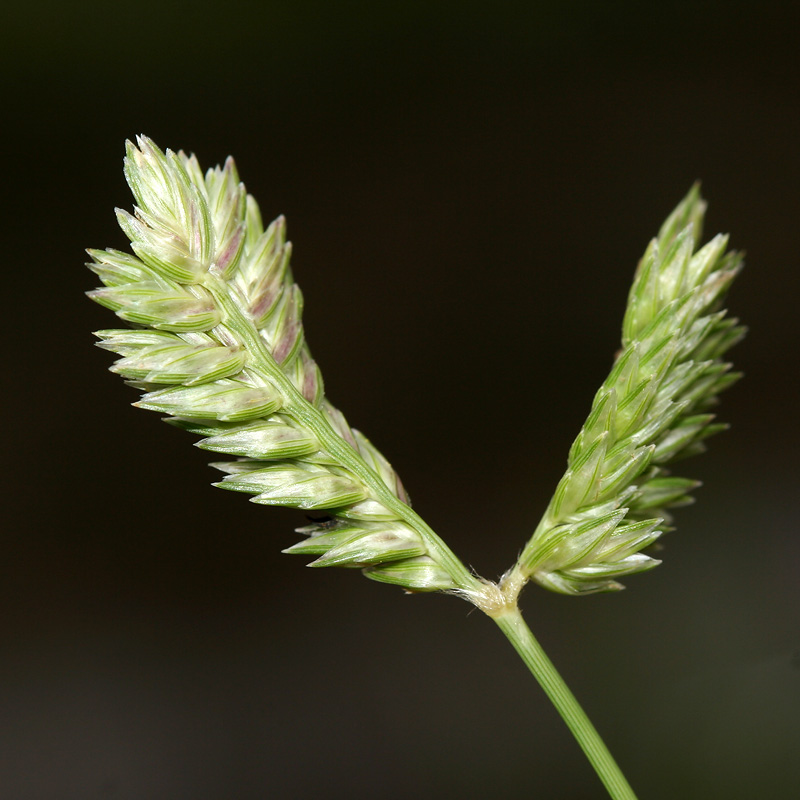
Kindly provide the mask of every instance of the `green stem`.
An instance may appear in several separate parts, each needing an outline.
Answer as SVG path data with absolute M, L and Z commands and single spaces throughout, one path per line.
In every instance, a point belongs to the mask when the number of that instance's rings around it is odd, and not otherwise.
M 616 800 L 636 800 L 636 796 L 593 725 L 524 621 L 518 608 L 512 607 L 505 610 L 494 619 L 546 693 L 572 732 L 612 798 Z

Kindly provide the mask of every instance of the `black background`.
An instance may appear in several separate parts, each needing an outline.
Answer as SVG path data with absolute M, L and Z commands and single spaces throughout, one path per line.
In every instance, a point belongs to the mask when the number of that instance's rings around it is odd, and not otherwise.
M 665 544 L 663 565 L 616 595 L 571 599 L 528 588 L 522 602 L 531 625 L 600 730 L 642 799 L 791 797 L 800 783 L 800 666 L 797 424 L 800 76 L 796 3 L 402 2 L 232 2 L 19 4 L 3 11 L 4 255 L 6 512 L 0 566 L 0 795 L 4 798 L 480 798 L 602 798 L 605 793 L 565 727 L 492 623 L 457 599 L 406 595 L 346 571 L 304 569 L 302 559 L 282 555 L 303 515 L 256 506 L 207 486 L 214 477 L 188 436 L 129 406 L 135 394 L 107 371 L 110 356 L 92 347 L 90 331 L 114 325 L 113 315 L 81 296 L 97 282 L 82 266 L 85 247 L 125 246 L 111 209 L 132 205 L 120 168 L 124 140 L 144 131 L 164 147 L 191 149 L 207 167 L 231 153 L 267 218 L 286 213 L 295 250 L 294 273 L 306 296 L 306 332 L 332 401 L 394 461 L 420 512 L 466 562 L 491 579 L 510 565 L 543 510 L 614 351 L 632 269 L 663 218 L 698 177 L 711 204 L 706 232 L 731 231 L 733 246 L 747 249 L 747 267 L 730 294 L 730 307 L 752 330 L 732 355 L 748 377 L 725 397 L 720 416 L 734 426 L 683 471 L 706 483 Z

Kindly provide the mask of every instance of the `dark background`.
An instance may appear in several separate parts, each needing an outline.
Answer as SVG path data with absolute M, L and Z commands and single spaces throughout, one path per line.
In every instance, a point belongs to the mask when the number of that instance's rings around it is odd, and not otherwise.
M 752 330 L 733 358 L 748 376 L 725 397 L 720 417 L 734 426 L 683 471 L 704 481 L 697 506 L 681 511 L 656 572 L 630 579 L 628 592 L 575 600 L 528 588 L 523 605 L 531 625 L 600 730 L 642 799 L 792 797 L 800 783 L 800 541 L 797 530 L 797 305 L 800 196 L 798 6 L 786 3 L 401 2 L 19 3 L 3 11 L 4 196 L 5 368 L 6 520 L 0 571 L 0 797 L 14 799 L 182 798 L 603 798 L 604 792 L 567 730 L 493 624 L 458 599 L 405 595 L 346 571 L 304 569 L 302 559 L 282 555 L 303 515 L 260 507 L 207 486 L 214 477 L 190 437 L 127 405 L 136 395 L 106 370 L 110 356 L 92 347 L 91 330 L 114 326 L 113 315 L 82 297 L 97 281 L 82 265 L 85 247 L 125 246 L 111 209 L 132 204 L 120 170 L 124 139 L 144 131 L 164 147 L 192 149 L 206 167 L 232 153 L 267 219 L 285 212 L 295 249 L 294 272 L 306 295 L 306 332 L 334 403 L 394 461 L 423 517 L 480 573 L 496 579 L 530 534 L 563 468 L 566 452 L 611 361 L 631 272 L 648 239 L 696 178 L 710 201 L 707 233 L 728 230 L 749 264 L 730 295 L 730 307 Z

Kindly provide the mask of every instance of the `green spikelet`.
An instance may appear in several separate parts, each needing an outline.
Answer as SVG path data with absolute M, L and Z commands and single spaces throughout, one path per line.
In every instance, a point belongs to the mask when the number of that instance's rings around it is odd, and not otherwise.
M 88 295 L 137 327 L 99 331 L 100 346 L 121 356 L 111 368 L 145 393 L 135 405 L 168 415 L 167 421 L 203 437 L 198 447 L 239 458 L 214 465 L 227 474 L 216 486 L 251 494 L 253 502 L 327 512 L 337 527 L 337 537 L 309 528 L 299 529 L 311 539 L 286 551 L 317 556 L 314 566 L 359 566 L 371 577 L 417 591 L 455 588 L 454 579 L 437 561 L 424 524 L 419 531 L 399 517 L 414 518 L 401 482 L 389 463 L 363 435 L 349 427 L 342 414 L 325 399 L 322 378 L 305 341 L 302 322 L 303 298 L 290 269 L 291 248 L 282 216 L 264 228 L 256 201 L 246 193 L 232 160 L 203 174 L 195 157 L 159 149 L 151 140 L 142 137 L 126 146 L 125 175 L 137 202 L 133 213 L 117 211 L 118 222 L 130 241 L 133 255 L 114 250 L 90 250 L 91 267 L 105 285 Z M 392 573 L 380 572 L 388 563 L 396 566 Z
M 105 286 L 88 294 L 135 327 L 99 331 L 100 346 L 121 356 L 111 369 L 144 393 L 136 406 L 166 414 L 170 422 L 202 437 L 198 447 L 238 459 L 216 464 L 227 475 L 216 485 L 252 495 L 252 502 L 327 512 L 329 524 L 299 530 L 310 538 L 286 551 L 317 556 L 315 566 L 361 566 L 369 577 L 415 590 L 453 589 L 484 605 L 497 602 L 496 591 L 472 575 L 411 509 L 401 481 L 384 456 L 325 398 L 322 377 L 305 340 L 302 321 L 303 297 L 292 276 L 290 246 L 283 217 L 264 227 L 256 200 L 247 194 L 232 160 L 203 174 L 195 157 L 160 149 L 143 136 L 127 147 L 124 171 L 137 203 L 132 213 L 116 212 L 133 252 L 90 250 L 91 266 Z M 726 291 L 741 267 L 740 255 L 726 251 L 727 237 L 720 235 L 698 248 L 705 206 L 696 185 L 667 219 L 636 270 L 623 323 L 622 348 L 569 454 L 567 468 L 535 533 L 500 586 L 520 587 L 530 578 L 559 593 L 580 594 L 622 588 L 616 578 L 653 567 L 659 562 L 641 552 L 667 528 L 670 508 L 688 503 L 697 482 L 670 474 L 667 464 L 703 451 L 705 439 L 724 428 L 710 412 L 720 393 L 738 378 L 723 357 L 745 332 L 720 307 Z
M 740 254 L 725 251 L 728 238 L 720 235 L 696 250 L 705 207 L 695 186 L 652 239 L 636 271 L 623 324 L 622 349 L 606 381 L 595 396 L 593 407 L 569 454 L 568 467 L 541 522 L 518 562 L 517 571 L 551 589 L 572 595 L 622 588 L 616 578 L 654 567 L 660 562 L 639 552 L 658 538 L 669 518 L 668 508 L 691 502 L 689 494 L 698 482 L 669 475 L 667 463 L 703 450 L 703 440 L 726 426 L 714 423 L 714 415 L 703 412 L 717 403 L 717 395 L 739 377 L 723 359 L 724 353 L 742 337 L 744 330 L 720 310 L 724 294 L 741 267 Z

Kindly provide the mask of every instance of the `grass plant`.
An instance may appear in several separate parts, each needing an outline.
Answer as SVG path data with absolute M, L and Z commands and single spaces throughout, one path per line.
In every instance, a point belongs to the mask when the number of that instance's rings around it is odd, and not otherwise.
M 90 249 L 91 268 L 104 284 L 89 297 L 115 312 L 127 327 L 97 331 L 100 346 L 120 356 L 110 368 L 143 394 L 134 405 L 164 414 L 168 422 L 200 437 L 197 445 L 224 458 L 215 464 L 223 476 L 215 486 L 247 494 L 257 504 L 288 506 L 313 512 L 316 521 L 297 530 L 303 538 L 284 552 L 310 557 L 312 567 L 353 567 L 372 580 L 396 585 L 407 591 L 449 593 L 469 601 L 495 621 L 555 705 L 613 798 L 634 798 L 633 791 L 598 734 L 525 623 L 518 608 L 518 595 L 529 581 L 564 595 L 582 595 L 622 589 L 621 578 L 659 565 L 648 548 L 671 527 L 671 509 L 689 503 L 697 482 L 672 473 L 672 463 L 705 450 L 705 439 L 724 428 L 711 412 L 720 393 L 739 378 L 723 357 L 745 332 L 722 308 L 723 298 L 743 262 L 721 234 L 700 247 L 705 204 L 696 185 L 679 204 L 648 246 L 636 270 L 623 323 L 621 348 L 568 455 L 567 468 L 532 536 L 521 548 L 519 559 L 496 583 L 472 573 L 412 508 L 403 486 L 387 458 L 326 399 L 321 373 L 305 340 L 302 322 L 303 298 L 290 269 L 291 250 L 283 217 L 264 226 L 256 201 L 246 192 L 232 160 L 203 173 L 195 156 L 160 150 L 149 138 L 128 144 L 124 171 L 137 203 L 133 213 L 117 210 L 119 225 L 130 240 L 132 252 Z

